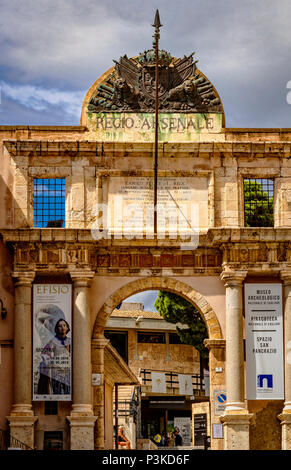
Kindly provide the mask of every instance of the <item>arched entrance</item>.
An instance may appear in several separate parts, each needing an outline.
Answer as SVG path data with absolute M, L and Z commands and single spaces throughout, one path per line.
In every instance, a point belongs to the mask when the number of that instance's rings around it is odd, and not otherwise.
M 166 290 L 177 294 L 184 298 L 194 305 L 199 311 L 206 325 L 209 339 L 222 339 L 222 335 L 220 325 L 213 309 L 211 306 L 199 292 L 192 287 L 183 282 L 171 278 L 157 277 L 150 277 L 132 281 L 120 288 L 109 297 L 100 310 L 97 315 L 93 331 L 93 339 L 97 339 L 101 335 L 102 337 L 106 322 L 115 307 L 126 298 L 137 293 L 148 290 Z
M 107 300 L 98 312 L 94 326 L 92 341 L 92 363 L 93 373 L 99 373 L 104 374 L 104 346 L 106 342 L 103 334 L 106 323 L 113 310 L 125 299 L 135 294 L 148 290 L 166 290 L 179 295 L 184 298 L 196 307 L 205 323 L 208 333 L 208 338 L 206 341 L 210 350 L 209 359 L 210 381 L 210 398 L 213 394 L 213 389 L 216 385 L 216 377 L 214 371 L 218 363 L 224 362 L 224 354 L 217 356 L 217 345 L 220 350 L 224 343 L 220 325 L 216 315 L 213 309 L 209 303 L 197 290 L 185 283 L 172 278 L 160 277 L 149 277 L 132 281 L 116 290 Z M 94 413 L 98 418 L 96 425 L 95 444 L 95 448 L 102 449 L 104 446 L 104 405 L 105 397 L 103 388 L 94 389 L 94 397 L 93 401 Z M 211 409 L 211 422 L 216 419 Z

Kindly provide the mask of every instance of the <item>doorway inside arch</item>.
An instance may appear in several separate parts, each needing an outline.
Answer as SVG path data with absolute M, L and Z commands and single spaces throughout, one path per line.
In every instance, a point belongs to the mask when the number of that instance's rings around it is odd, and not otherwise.
M 118 417 L 118 425 L 122 424 L 134 449 L 141 440 L 148 440 L 160 446 L 166 442 L 168 447 L 182 446 L 187 447 L 204 446 L 205 437 L 209 434 L 210 424 L 208 352 L 203 343 L 207 335 L 207 330 L 198 310 L 191 304 L 179 295 L 159 290 L 152 290 L 139 293 L 123 300 L 113 311 L 107 322 L 104 334 L 139 380 L 140 386 L 123 386 L 115 385 L 115 413 Z M 180 438 L 175 432 L 175 428 L 179 430 Z

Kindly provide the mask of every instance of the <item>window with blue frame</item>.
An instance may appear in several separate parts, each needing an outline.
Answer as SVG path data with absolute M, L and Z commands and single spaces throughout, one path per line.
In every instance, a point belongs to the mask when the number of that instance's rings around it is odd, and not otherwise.
M 65 178 L 34 178 L 34 227 L 38 228 L 61 227 L 65 227 Z

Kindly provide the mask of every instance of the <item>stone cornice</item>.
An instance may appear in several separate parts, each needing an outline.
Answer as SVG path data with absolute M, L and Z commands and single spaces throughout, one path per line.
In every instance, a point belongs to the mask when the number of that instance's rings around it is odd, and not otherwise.
M 99 156 L 117 157 L 124 156 L 128 157 L 132 155 L 135 157 L 142 152 L 144 156 L 152 157 L 154 142 L 106 142 L 82 140 L 77 141 L 55 140 L 29 140 L 28 138 L 23 140 L 11 139 L 5 140 L 4 144 L 11 156 L 25 156 L 29 157 L 36 153 L 39 156 L 58 155 L 62 152 L 67 152 L 73 156 L 75 155 L 87 153 Z M 164 157 L 181 154 L 185 157 L 218 155 L 222 153 L 232 155 L 235 157 L 242 155 L 247 155 L 258 158 L 269 156 L 289 158 L 291 153 L 291 141 L 254 142 L 250 140 L 246 141 L 236 141 L 228 140 L 220 142 L 215 141 L 205 142 L 199 142 L 159 143 L 159 153 L 160 157 Z M 86 136 L 86 128 L 77 126 L 71 129 L 61 128 L 62 132 L 70 131 L 83 132 L 83 140 Z M 47 129 L 43 129 L 39 128 L 40 132 Z
M 211 229 L 199 236 L 199 245 L 197 249 L 189 250 L 183 250 L 179 241 L 166 238 L 162 240 L 140 239 L 130 241 L 126 239 L 95 240 L 92 236 L 90 229 L 28 229 L 5 229 L 1 231 L 4 243 L 8 245 L 13 253 L 13 259 L 14 271 L 24 273 L 29 265 L 31 271 L 48 271 L 62 272 L 94 271 L 100 275 L 115 274 L 121 275 L 126 274 L 149 275 L 148 269 L 154 275 L 187 275 L 198 274 L 217 275 L 224 271 L 246 271 L 250 274 L 274 274 L 278 276 L 282 270 L 288 272 L 291 268 L 291 229 L 245 229 L 231 229 L 219 228 Z
M 248 228 L 242 227 L 232 228 L 225 227 L 221 228 L 209 228 L 206 232 L 202 232 L 199 236 L 199 246 L 214 246 L 227 248 L 231 244 L 241 244 L 245 243 L 245 249 L 265 241 L 269 244 L 281 242 L 290 243 L 291 248 L 291 227 L 267 228 Z M 95 240 L 90 229 L 62 228 L 50 228 L 40 229 L 29 227 L 27 228 L 11 228 L 0 229 L 4 242 L 55 242 L 60 241 L 93 243 L 99 246 L 113 246 L 124 245 L 128 246 L 129 240 L 124 237 L 124 239 L 115 239 L 113 235 L 110 239 Z M 145 239 L 130 240 L 130 245 L 159 246 L 164 246 L 169 245 L 177 247 L 181 245 L 181 241 L 168 238 L 155 240 L 144 238 Z

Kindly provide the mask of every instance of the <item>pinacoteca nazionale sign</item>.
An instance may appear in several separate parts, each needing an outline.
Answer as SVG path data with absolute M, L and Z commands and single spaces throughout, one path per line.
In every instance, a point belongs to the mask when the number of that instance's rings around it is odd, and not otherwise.
M 247 382 L 247 398 L 251 400 L 264 399 L 268 400 L 273 399 L 284 399 L 284 381 L 283 358 L 283 322 L 282 299 L 282 285 L 279 283 L 267 283 L 263 284 L 251 283 L 245 283 L 245 314 L 246 336 L 246 360 Z
M 155 117 L 153 113 L 102 113 L 88 113 L 87 123 L 89 131 L 94 135 L 95 139 L 106 141 L 117 141 L 121 142 L 132 141 L 154 141 L 155 129 Z M 222 128 L 222 114 L 218 113 L 210 113 L 206 114 L 198 113 L 159 113 L 159 141 L 164 142 L 174 142 L 197 141 L 201 134 L 207 134 L 211 133 L 216 134 L 220 133 Z

